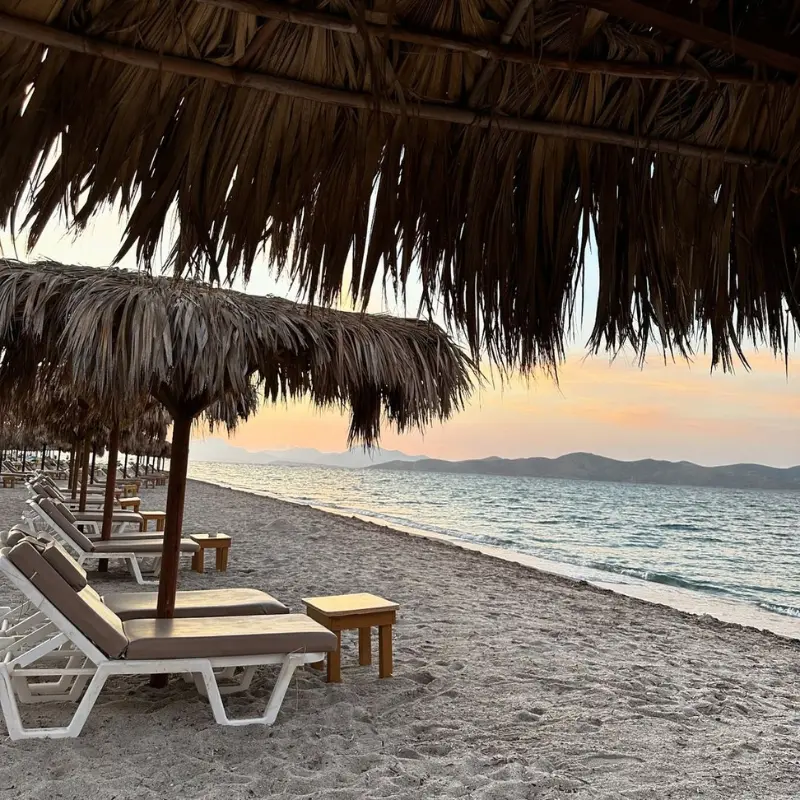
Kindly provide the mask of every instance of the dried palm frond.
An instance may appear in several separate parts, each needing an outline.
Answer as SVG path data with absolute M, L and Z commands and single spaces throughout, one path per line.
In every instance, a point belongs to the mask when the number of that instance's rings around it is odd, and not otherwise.
M 615 349 L 628 342 L 642 355 L 650 338 L 686 353 L 698 339 L 707 339 L 715 362 L 728 367 L 745 339 L 753 338 L 780 352 L 800 319 L 800 165 L 800 104 L 792 3 L 730 1 L 696 12 L 723 32 L 714 46 L 567 0 L 395 0 L 309 0 L 300 3 L 257 0 L 39 0 L 0 0 L 0 220 L 25 211 L 32 182 L 30 214 L 22 218 L 34 243 L 52 216 L 63 211 L 79 229 L 106 203 L 120 202 L 128 222 L 122 253 L 134 248 L 143 266 L 153 265 L 173 211 L 179 222 L 170 257 L 176 272 L 221 277 L 249 271 L 260 254 L 293 277 L 310 298 L 329 304 L 345 290 L 365 302 L 379 275 L 401 288 L 418 272 L 427 298 L 443 297 L 447 318 L 466 333 L 475 354 L 484 347 L 499 362 L 524 368 L 558 362 L 587 257 L 588 239 L 596 241 L 601 287 L 591 346 Z M 751 29 L 767 27 L 777 45 L 749 57 L 739 52 Z
M 78 398 L 89 398 L 107 419 L 138 418 L 130 412 L 138 397 L 156 396 L 173 415 L 194 417 L 205 411 L 207 419 L 231 426 L 257 408 L 258 391 L 273 401 L 308 395 L 317 406 L 337 405 L 351 409 L 350 438 L 370 445 L 378 439 L 382 418 L 403 430 L 448 417 L 462 405 L 471 388 L 472 363 L 436 326 L 422 321 L 311 308 L 279 298 L 251 296 L 195 282 L 153 277 L 120 270 L 67 267 L 49 262 L 28 265 L 0 259 L 0 346 L 5 348 L 0 359 L 0 389 L 20 398 L 32 380 L 50 385 L 59 380 Z

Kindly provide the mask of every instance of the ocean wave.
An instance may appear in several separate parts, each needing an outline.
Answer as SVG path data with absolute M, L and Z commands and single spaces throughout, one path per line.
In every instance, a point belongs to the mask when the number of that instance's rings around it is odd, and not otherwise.
M 786 616 L 800 618 L 800 608 L 796 607 L 783 605 L 775 603 L 764 602 L 759 603 L 759 607 L 772 612 Z
M 717 594 L 727 594 L 726 590 L 719 585 L 705 581 L 683 577 L 671 573 L 643 568 L 632 567 L 589 561 L 586 566 L 603 571 L 623 575 L 645 581 L 695 591 L 702 591 Z

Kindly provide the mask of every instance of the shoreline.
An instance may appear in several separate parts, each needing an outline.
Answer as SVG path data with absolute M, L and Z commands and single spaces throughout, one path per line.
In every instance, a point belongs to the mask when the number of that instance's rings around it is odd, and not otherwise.
M 800 619 L 768 611 L 743 601 L 729 600 L 678 587 L 669 586 L 632 577 L 624 579 L 615 573 L 553 561 L 506 548 L 478 543 L 452 535 L 396 524 L 368 515 L 342 511 L 308 502 L 288 499 L 271 493 L 198 478 L 189 478 L 190 481 L 257 497 L 262 497 L 292 506 L 312 509 L 318 512 L 348 520 L 356 520 L 394 534 L 422 538 L 490 558 L 521 566 L 532 571 L 562 578 L 575 584 L 590 586 L 596 590 L 626 597 L 642 603 L 670 609 L 698 620 L 712 620 L 725 626 L 751 630 L 789 641 L 800 641 Z

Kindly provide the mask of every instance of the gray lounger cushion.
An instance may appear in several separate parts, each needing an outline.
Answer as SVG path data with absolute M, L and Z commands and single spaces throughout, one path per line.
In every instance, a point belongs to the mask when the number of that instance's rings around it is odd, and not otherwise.
M 85 588 L 87 584 L 87 576 L 85 570 L 74 560 L 56 542 L 52 542 L 47 545 L 42 553 L 44 558 L 75 591 L 79 591 Z
M 290 609 L 269 594 L 257 590 L 244 588 L 218 590 L 179 591 L 176 596 L 174 616 L 178 618 L 288 614 Z M 103 596 L 103 602 L 123 620 L 156 618 L 158 592 L 127 592 Z
M 82 533 L 67 519 L 59 508 L 50 500 L 43 499 L 39 503 L 40 506 L 51 519 L 57 524 L 64 534 L 70 538 L 76 545 L 79 548 L 86 552 L 91 552 L 93 548 L 92 542 Z
M 303 614 L 285 614 L 281 615 L 205 618 L 159 619 L 130 620 L 122 625 L 129 642 L 126 659 L 140 659 L 205 658 L 270 654 L 282 654 L 294 652 L 331 652 L 337 647 L 337 639 L 334 633 Z
M 125 650 L 128 643 L 121 620 L 98 600 L 95 593 L 88 591 L 88 586 L 77 593 L 45 559 L 30 542 L 26 541 L 17 545 L 8 552 L 8 558 L 31 582 L 51 604 L 55 606 L 77 629 L 109 657 L 119 657 Z
M 103 510 L 91 510 L 82 512 L 78 511 L 73 513 L 74 518 L 72 521 L 78 524 L 85 522 L 103 522 Z M 144 519 L 138 513 L 130 511 L 116 510 L 112 514 L 112 519 L 114 523 L 127 522 L 139 525 Z
M 143 539 L 135 538 L 129 539 L 117 538 L 110 540 L 96 540 L 92 545 L 92 552 L 96 554 L 109 553 L 124 553 L 131 552 L 156 556 L 161 555 L 164 546 L 163 539 Z M 196 553 L 199 549 L 199 544 L 189 539 L 181 539 L 181 553 Z

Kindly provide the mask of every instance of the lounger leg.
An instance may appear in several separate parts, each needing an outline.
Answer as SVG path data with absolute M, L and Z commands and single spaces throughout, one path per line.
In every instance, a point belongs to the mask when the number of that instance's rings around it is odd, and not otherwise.
M 139 585 L 150 585 L 157 582 L 155 581 L 145 581 L 142 575 L 138 560 L 135 556 L 130 556 L 125 558 L 131 572 Z
M 43 738 L 74 738 L 79 735 L 107 679 L 107 672 L 101 665 L 93 677 L 85 694 L 78 706 L 68 726 L 59 728 L 25 728 L 22 723 L 11 679 L 8 670 L 4 665 L 0 665 L 0 703 L 5 719 L 9 735 L 12 740 Z
M 257 666 L 251 666 L 244 668 L 239 678 L 235 682 L 219 686 L 219 680 L 229 680 L 233 681 L 236 677 L 236 668 L 227 668 L 215 673 L 215 677 L 220 695 L 227 695 L 246 691 L 250 686 L 257 670 Z M 208 697 L 203 675 L 198 673 L 191 676 L 200 695 L 204 697 Z
M 282 663 L 281 669 L 268 702 L 263 716 L 254 718 L 236 719 L 229 718 L 225 711 L 216 677 L 210 664 L 205 666 L 202 671 L 202 675 L 205 685 L 207 694 L 216 722 L 221 725 L 232 726 L 240 726 L 258 724 L 270 726 L 275 722 L 295 669 L 304 663 L 304 656 L 288 655 Z

